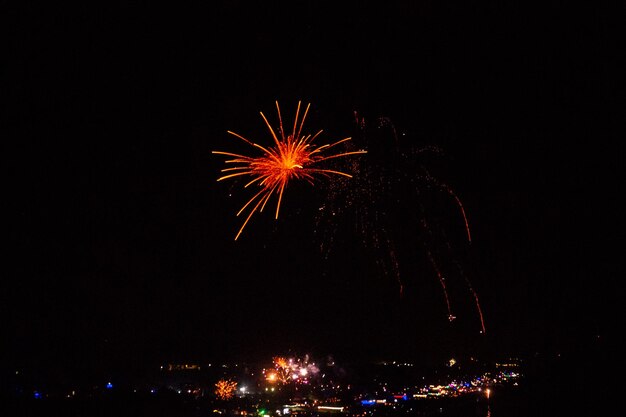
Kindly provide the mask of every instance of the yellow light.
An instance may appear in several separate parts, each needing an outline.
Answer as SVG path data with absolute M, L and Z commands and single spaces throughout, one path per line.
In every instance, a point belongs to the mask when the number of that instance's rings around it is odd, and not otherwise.
M 322 410 L 322 409 L 326 410 L 330 410 L 343 411 L 344 407 L 328 406 L 318 406 L 318 409 Z

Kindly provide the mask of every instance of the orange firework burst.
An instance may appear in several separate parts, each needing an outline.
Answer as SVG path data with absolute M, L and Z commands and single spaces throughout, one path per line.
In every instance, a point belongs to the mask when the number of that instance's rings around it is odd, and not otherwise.
M 233 164 L 233 166 L 222 170 L 226 174 L 220 177 L 218 181 L 241 176 L 247 176 L 252 179 L 243 187 L 246 188 L 254 184 L 260 188 L 237 213 L 237 217 L 248 208 L 249 212 L 235 239 L 237 239 L 252 216 L 257 211 L 262 212 L 273 193 L 278 196 L 275 215 L 277 220 L 284 191 L 290 180 L 304 180 L 313 185 L 316 176 L 325 176 L 338 175 L 352 178 L 349 174 L 339 171 L 329 169 L 317 168 L 316 164 L 331 159 L 350 155 L 367 153 L 363 150 L 337 153 L 326 153 L 330 149 L 339 144 L 351 140 L 350 136 L 332 143 L 319 146 L 313 145 L 313 141 L 321 134 L 322 130 L 314 135 L 302 135 L 302 130 L 310 105 L 308 103 L 300 121 L 299 119 L 301 103 L 299 100 L 291 133 L 285 132 L 278 102 L 276 104 L 279 126 L 277 135 L 264 114 L 260 113 L 274 140 L 274 145 L 270 147 L 264 147 L 232 131 L 227 132 L 262 151 L 263 155 L 255 157 L 220 151 L 213 151 L 213 153 L 235 158 L 226 160 L 225 164 Z
M 284 369 L 289 367 L 289 365 L 286 359 L 282 357 L 275 357 L 274 359 L 274 363 L 277 368 L 279 368 Z
M 215 384 L 216 390 L 215 388 L 215 393 L 217 397 L 223 400 L 227 400 L 233 397 L 237 387 L 237 383 L 233 381 L 225 379 L 221 379 Z

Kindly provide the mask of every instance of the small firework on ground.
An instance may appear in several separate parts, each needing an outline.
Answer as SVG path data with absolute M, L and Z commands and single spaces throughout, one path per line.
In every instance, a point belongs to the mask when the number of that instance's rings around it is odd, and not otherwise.
M 237 388 L 237 383 L 233 381 L 226 379 L 220 379 L 215 385 L 215 393 L 218 398 L 222 400 L 227 400 L 233 397 L 235 392 Z

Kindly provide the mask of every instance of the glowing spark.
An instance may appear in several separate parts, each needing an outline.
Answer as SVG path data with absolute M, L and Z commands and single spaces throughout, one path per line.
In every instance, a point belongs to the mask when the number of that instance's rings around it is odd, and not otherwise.
M 273 193 L 277 198 L 275 216 L 277 220 L 284 192 L 290 180 L 304 180 L 313 185 L 316 177 L 321 176 L 329 177 L 335 175 L 351 178 L 350 174 L 335 170 L 313 167 L 319 163 L 326 160 L 358 154 L 365 154 L 364 150 L 349 152 L 325 153 L 330 149 L 339 144 L 351 140 L 350 136 L 332 143 L 319 146 L 313 145 L 313 141 L 321 134 L 322 130 L 314 135 L 302 135 L 302 130 L 310 105 L 308 103 L 300 121 L 299 118 L 301 103 L 299 100 L 291 133 L 285 132 L 278 102 L 276 104 L 279 124 L 278 131 L 278 136 L 262 112 L 260 113 L 271 134 L 274 142 L 273 146 L 264 147 L 232 131 L 227 132 L 261 151 L 263 155 L 255 157 L 220 151 L 215 151 L 211 153 L 232 157 L 224 162 L 233 165 L 220 171 L 224 174 L 217 181 L 243 176 L 247 176 L 251 179 L 243 188 L 255 184 L 260 190 L 250 198 L 237 214 L 237 217 L 247 209 L 249 210 L 246 218 L 235 238 L 237 239 L 252 216 L 257 211 L 262 212 Z
M 233 397 L 235 392 L 237 388 L 237 383 L 230 380 L 225 379 L 221 379 L 215 384 L 216 390 L 215 388 L 215 393 L 218 398 L 222 400 L 227 400 Z

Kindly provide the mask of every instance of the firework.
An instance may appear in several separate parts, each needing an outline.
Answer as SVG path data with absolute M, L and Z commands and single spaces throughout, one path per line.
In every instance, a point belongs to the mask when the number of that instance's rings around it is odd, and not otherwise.
M 395 279 L 401 298 L 406 291 L 406 277 L 415 273 L 405 266 L 414 262 L 418 253 L 414 248 L 419 246 L 423 251 L 423 259 L 429 264 L 441 287 L 449 322 L 456 319 L 449 291 L 454 285 L 453 278 L 462 278 L 474 301 L 480 321 L 480 332 L 485 334 L 485 323 L 477 294 L 456 257 L 457 253 L 447 236 L 444 221 L 448 223 L 448 216 L 442 216 L 449 205 L 457 210 L 461 221 L 451 222 L 447 225 L 458 226 L 464 233 L 455 239 L 461 246 L 471 244 L 471 235 L 468 216 L 460 198 L 450 186 L 432 174 L 426 162 L 442 155 L 444 151 L 434 146 L 417 147 L 398 134 L 397 130 L 389 118 L 380 118 L 370 125 L 355 112 L 357 131 L 355 141 L 361 141 L 368 150 L 367 158 L 350 160 L 350 171 L 360 173 L 352 181 L 333 184 L 329 187 L 328 200 L 320 207 L 318 220 L 329 227 L 317 227 L 320 249 L 327 259 L 334 245 L 335 237 L 343 223 L 351 223 L 350 233 L 356 232 L 365 249 L 372 252 L 375 256 L 368 257 L 375 262 L 382 273 Z
M 215 393 L 218 398 L 222 400 L 227 400 L 233 397 L 237 387 L 237 383 L 233 381 L 226 379 L 220 379 L 215 385 Z
M 310 105 L 308 103 L 300 119 L 301 102 L 299 101 L 294 119 L 293 126 L 290 132 L 284 129 L 279 105 L 276 101 L 278 120 L 278 136 L 262 111 L 260 114 L 268 128 L 274 142 L 272 146 L 265 147 L 248 139 L 237 133 L 230 131 L 228 133 L 260 151 L 261 156 L 250 156 L 228 152 L 218 151 L 212 153 L 232 158 L 224 162 L 230 167 L 220 170 L 223 174 L 217 181 L 246 176 L 249 180 L 243 187 L 256 186 L 256 191 L 237 213 L 237 217 L 248 210 L 246 218 L 235 237 L 237 239 L 254 213 L 262 212 L 272 195 L 277 195 L 275 215 L 277 220 L 284 192 L 290 181 L 299 181 L 303 180 L 313 185 L 316 179 L 320 177 L 340 176 L 351 178 L 350 174 L 340 171 L 318 167 L 320 163 L 331 159 L 366 153 L 363 149 L 350 152 L 339 152 L 333 153 L 332 149 L 339 144 L 349 141 L 350 137 L 345 138 L 329 144 L 315 145 L 313 143 L 323 131 L 318 131 L 315 135 L 301 134 Z
M 264 370 L 265 379 L 271 383 L 278 383 L 285 384 L 290 383 L 303 384 L 307 384 L 311 378 L 315 376 L 319 371 L 318 367 L 313 363 L 309 362 L 309 358 L 307 354 L 303 359 L 295 358 L 287 358 L 280 356 L 273 357 L 273 369 L 268 370 Z

